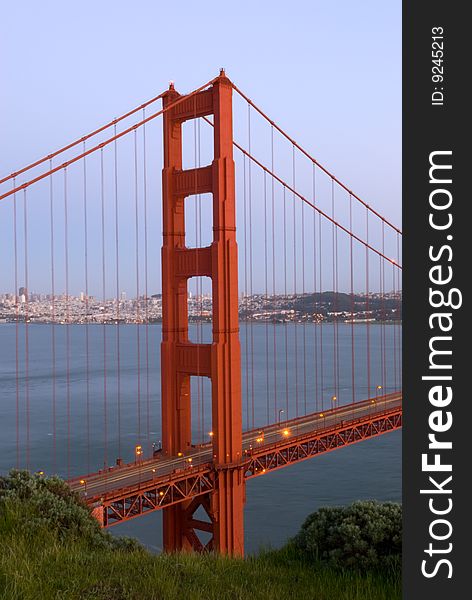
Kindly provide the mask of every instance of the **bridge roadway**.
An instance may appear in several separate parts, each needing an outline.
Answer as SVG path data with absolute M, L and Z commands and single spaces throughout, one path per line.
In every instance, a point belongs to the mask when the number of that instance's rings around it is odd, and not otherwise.
M 402 391 L 367 400 L 337 407 L 326 411 L 314 413 L 243 433 L 243 458 L 264 454 L 264 449 L 281 445 L 288 445 L 290 441 L 307 435 L 347 426 L 351 423 L 361 422 L 402 407 Z M 88 501 L 102 497 L 120 489 L 146 485 L 159 480 L 164 476 L 180 477 L 184 472 L 212 462 L 212 444 L 210 442 L 187 449 L 181 457 L 161 455 L 150 459 L 137 460 L 136 462 L 114 467 L 70 480 L 69 485 Z

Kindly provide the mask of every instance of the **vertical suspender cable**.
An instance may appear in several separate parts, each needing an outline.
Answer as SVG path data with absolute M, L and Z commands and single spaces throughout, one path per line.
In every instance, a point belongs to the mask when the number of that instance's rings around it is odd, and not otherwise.
M 247 234 L 248 230 L 247 221 L 247 206 L 246 183 L 246 157 L 243 155 L 243 198 L 244 220 L 244 300 L 245 322 L 245 357 L 246 391 L 246 426 L 249 431 L 249 420 L 250 416 L 249 403 L 249 343 L 248 320 L 248 309 L 249 305 L 248 300 L 248 263 Z
M 323 295 L 323 276 L 322 243 L 322 220 L 320 215 L 318 219 L 318 242 L 319 250 L 318 254 L 319 266 L 319 283 L 320 305 L 321 306 Z M 324 358 L 323 335 L 323 328 L 324 314 L 320 321 L 320 379 L 321 401 L 321 410 L 325 409 L 324 408 Z
M 107 344 L 106 321 L 106 255 L 105 232 L 105 192 L 104 169 L 103 147 L 100 150 L 100 179 L 101 201 L 101 226 L 102 248 L 102 296 L 104 308 L 103 315 L 102 331 L 103 349 L 103 405 L 104 427 L 104 468 L 108 468 L 108 417 L 107 394 Z
M 396 282 L 395 265 L 392 264 L 392 307 L 391 312 L 392 316 L 393 342 L 393 371 L 394 369 L 393 378 L 393 391 L 396 391 L 398 388 L 398 384 L 397 357 L 397 328 L 395 319 L 395 315 L 393 306 L 396 301 L 397 291 L 396 286 Z
M 366 323 L 366 336 L 367 338 L 366 343 L 367 365 L 367 398 L 371 398 L 371 373 L 370 350 L 370 310 L 369 301 L 370 297 L 369 282 L 369 253 L 368 249 L 369 239 L 369 212 L 366 207 L 366 241 L 367 243 L 365 247 L 366 275 L 366 315 L 367 319 Z
M 146 434 L 148 449 L 149 453 L 151 451 L 150 432 L 150 385 L 149 362 L 149 320 L 148 277 L 148 237 L 147 214 L 147 171 L 146 162 L 147 158 L 146 147 L 146 125 L 144 122 L 143 127 L 143 190 L 144 212 L 144 279 L 145 323 L 145 348 L 146 376 Z M 143 108 L 143 121 L 145 118 L 145 108 Z
M 286 221 L 287 217 L 286 212 L 286 189 L 283 185 L 283 237 L 284 259 L 284 286 L 285 304 L 287 305 L 288 300 L 287 281 L 287 226 Z M 287 318 L 283 320 L 284 326 L 285 350 L 285 399 L 286 403 L 285 410 L 285 420 L 289 420 L 289 382 L 288 375 L 289 371 L 288 366 L 288 339 Z
M 356 398 L 355 387 L 355 347 L 354 324 L 354 281 L 353 246 L 353 238 L 351 234 L 350 239 L 350 284 L 351 306 L 351 375 L 352 397 L 352 402 L 354 403 Z M 350 225 L 349 228 L 352 234 L 353 228 L 352 201 L 352 195 L 349 193 L 349 221 Z
M 14 289 L 15 305 L 15 370 L 16 392 L 16 413 L 15 417 L 16 425 L 16 468 L 19 469 L 20 465 L 20 434 L 19 430 L 20 418 L 20 400 L 19 377 L 19 314 L 18 291 L 18 254 L 17 231 L 17 201 L 16 193 L 14 193 L 13 200 L 13 229 L 14 251 Z M 13 178 L 13 188 L 16 188 L 16 178 Z
M 317 314 L 319 302 L 317 295 L 317 242 L 316 219 L 317 211 L 313 210 L 313 260 L 314 306 L 315 317 L 314 324 L 314 372 L 315 394 L 315 409 L 318 413 L 319 409 L 319 379 L 318 358 L 319 354 L 318 343 L 318 323 Z M 313 189 L 312 193 L 313 199 L 313 204 L 315 204 L 317 200 L 316 191 L 316 166 L 313 162 L 313 172 L 312 183 Z
M 70 480 L 71 470 L 71 393 L 70 370 L 70 310 L 69 287 L 69 250 L 68 227 L 68 197 L 67 170 L 65 167 L 63 172 L 64 176 L 64 245 L 65 277 L 66 314 L 66 400 L 67 422 L 67 476 Z
M 141 359 L 140 354 L 141 350 L 140 337 L 140 296 L 139 298 L 140 288 L 139 257 L 139 214 L 138 191 L 138 160 L 137 137 L 137 132 L 135 128 L 134 133 L 134 180 L 135 220 L 135 259 L 136 281 L 136 340 L 137 348 L 136 352 L 137 366 L 137 443 L 141 444 L 141 375 L 140 371 Z
M 296 229 L 296 198 L 294 193 L 292 194 L 293 212 L 293 288 L 294 306 L 297 306 L 297 247 L 296 240 L 297 242 Z M 298 342 L 297 319 L 296 311 L 295 310 L 293 323 L 294 331 L 294 352 L 295 366 L 294 370 L 295 384 L 295 405 L 296 403 L 295 414 L 297 418 L 299 415 L 299 411 L 298 374 Z M 295 191 L 295 148 L 292 144 L 292 186 Z
M 382 259 L 379 255 L 379 281 L 380 303 L 380 376 L 381 386 L 382 390 L 385 390 L 384 373 L 384 360 L 385 356 L 384 351 L 385 344 L 384 333 L 384 320 L 385 316 L 384 307 L 384 295 L 382 271 Z M 376 396 L 379 389 L 377 383 L 377 389 Z
M 26 419 L 26 468 L 29 469 L 30 465 L 30 406 L 29 383 L 29 333 L 28 329 L 29 317 L 29 296 L 30 292 L 29 288 L 28 245 L 28 221 L 27 198 L 27 192 L 25 188 L 23 197 L 24 203 L 24 270 L 26 295 L 25 302 L 25 397 Z
M 248 181 L 249 191 L 248 195 L 249 211 L 249 275 L 251 304 L 253 301 L 253 248 L 252 223 L 252 162 L 250 159 L 248 165 Z M 253 316 L 251 313 L 250 320 L 250 341 L 251 363 L 251 388 L 252 410 L 252 428 L 255 428 L 255 405 L 254 382 L 254 341 L 253 320 Z M 251 107 L 248 103 L 248 146 L 249 154 L 251 154 Z
M 56 474 L 57 466 L 57 454 L 56 425 L 57 421 L 56 412 L 57 407 L 56 368 L 56 340 L 55 321 L 56 317 L 55 278 L 55 270 L 54 249 L 55 243 L 54 220 L 54 207 L 53 184 L 53 178 L 51 175 L 49 179 L 50 187 L 50 250 L 51 272 L 51 353 L 52 397 L 52 411 L 53 445 L 52 472 Z M 50 169 L 52 168 L 52 158 L 49 163 Z
M 118 457 L 122 458 L 121 433 L 121 347 L 120 324 L 121 317 L 120 310 L 120 286 L 119 241 L 119 220 L 118 167 L 118 158 L 117 139 L 114 142 L 114 164 L 115 220 L 115 252 L 116 280 L 115 284 L 116 304 L 116 347 L 117 381 L 117 412 L 118 446 Z M 116 123 L 113 130 L 116 136 Z
M 87 447 L 87 472 L 90 473 L 90 444 L 91 440 L 90 425 L 90 376 L 89 337 L 89 298 L 88 263 L 88 218 L 87 195 L 87 177 L 86 156 L 83 159 L 83 207 L 84 229 L 84 267 L 85 289 L 85 353 L 86 385 L 86 425 Z M 85 153 L 85 141 L 83 144 L 83 150 Z M 53 293 L 53 301 L 54 299 L 54 291 Z
M 336 402 L 339 406 L 340 381 L 340 377 L 339 338 L 339 319 L 336 315 L 335 325 L 336 337 L 336 392 L 337 400 Z M 338 257 L 339 253 L 338 240 L 338 228 L 336 225 L 335 230 L 335 284 L 336 312 L 338 312 L 339 306 L 339 268 Z M 333 195 L 334 193 L 334 185 L 333 187 Z
M 301 219 L 302 231 L 301 235 L 302 257 L 302 287 L 303 309 L 304 314 L 303 317 L 302 329 L 303 337 L 303 378 L 304 414 L 307 414 L 307 376 L 306 353 L 306 307 L 305 300 L 306 302 L 305 293 L 305 240 L 305 203 L 301 203 Z
M 382 308 L 382 313 L 383 345 L 382 354 L 383 368 L 382 377 L 383 393 L 387 393 L 387 372 L 386 349 L 387 340 L 386 339 L 386 321 L 385 298 L 386 293 L 385 280 L 385 261 L 381 256 L 381 284 L 382 290 L 381 294 Z M 382 253 L 385 257 L 385 223 L 382 219 Z
M 337 329 L 336 325 L 337 321 L 337 308 L 336 277 L 336 227 L 334 223 L 335 217 L 334 190 L 334 181 L 331 179 L 331 216 L 333 220 L 332 227 L 332 274 L 333 302 L 333 323 L 332 321 L 333 328 L 333 388 L 334 392 L 333 397 L 337 398 L 338 394 L 337 385 Z
M 269 301 L 268 300 L 268 242 L 267 219 L 267 182 L 266 173 L 264 170 L 263 179 L 264 213 L 264 271 L 265 293 L 265 300 L 264 304 L 265 312 L 268 312 Z M 270 420 L 269 411 L 270 413 L 270 395 L 269 360 L 269 322 L 266 313 L 265 318 L 265 352 L 266 374 L 266 423 L 269 424 Z
M 272 233 L 272 283 L 273 305 L 275 308 L 276 302 L 276 271 L 275 260 L 276 256 L 275 251 L 275 182 L 273 176 L 271 179 L 271 201 Z M 273 358 L 274 380 L 274 412 L 275 422 L 277 422 L 278 414 L 277 391 L 277 326 L 274 318 L 273 323 Z M 274 173 L 274 132 L 273 125 L 271 125 L 271 169 Z

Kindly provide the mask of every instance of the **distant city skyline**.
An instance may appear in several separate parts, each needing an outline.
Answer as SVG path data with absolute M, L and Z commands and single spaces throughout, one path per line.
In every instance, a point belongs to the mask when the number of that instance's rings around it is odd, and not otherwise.
M 252 320 L 264 322 L 280 322 L 320 323 L 324 321 L 341 321 L 361 323 L 372 321 L 401 321 L 401 292 L 371 293 L 364 295 L 327 292 L 280 295 L 267 295 L 261 294 L 241 295 L 239 301 L 239 320 Z M 160 322 L 162 318 L 162 294 L 157 294 L 146 297 L 101 299 L 93 296 L 85 296 L 82 291 L 80 296 L 39 294 L 30 293 L 24 294 L 0 294 L 0 323 L 13 322 L 73 324 L 106 323 L 110 324 L 127 323 L 147 323 Z M 188 317 L 190 322 L 201 321 L 212 322 L 212 295 L 207 293 L 196 296 L 188 292 Z

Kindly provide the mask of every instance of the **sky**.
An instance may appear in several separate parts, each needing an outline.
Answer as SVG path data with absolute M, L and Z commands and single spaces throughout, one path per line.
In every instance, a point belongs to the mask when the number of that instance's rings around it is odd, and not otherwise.
M 217 75 L 220 67 L 225 67 L 227 75 L 294 138 L 372 206 L 399 227 L 401 223 L 401 1 L 359 0 L 323 0 L 208 2 L 183 1 L 179 3 L 139 0 L 132 3 L 121 0 L 67 2 L 26 0 L 20 3 L 3 3 L 0 27 L 0 68 L 2 87 L 0 98 L 0 177 L 9 173 L 97 127 L 161 92 L 172 79 L 178 90 L 185 93 Z M 41 215 L 36 225 L 41 228 Z

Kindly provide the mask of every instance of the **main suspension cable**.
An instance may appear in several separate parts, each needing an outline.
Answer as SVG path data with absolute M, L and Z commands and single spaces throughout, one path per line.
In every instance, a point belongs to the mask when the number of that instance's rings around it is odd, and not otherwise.
M 57 166 L 39 175 L 28 181 L 21 184 L 1 195 L 0 196 L 0 201 L 12 195 L 17 191 L 22 190 L 47 177 L 65 168 L 91 154 L 105 147 L 115 141 L 138 129 L 138 128 L 170 110 L 175 108 L 189 98 L 203 90 L 214 83 L 215 78 L 184 96 L 182 96 L 162 109 L 140 121 L 100 143 Z M 48 155 L 42 162 L 53 155 Z
M 38 166 L 47 161 L 49 161 L 68 150 L 69 150 L 81 143 L 84 143 L 91 138 L 100 133 L 113 126 L 114 126 L 116 136 L 116 125 L 123 120 L 131 116 L 142 109 L 159 100 L 163 97 L 164 92 L 128 112 L 91 132 L 72 142 L 50 154 L 30 164 L 11 174 L 0 179 L 0 185 L 9 180 L 17 177 L 21 174 Z
M 248 97 L 233 83 L 232 84 L 233 89 L 251 106 L 274 128 L 313 163 L 338 185 L 364 206 L 370 212 L 395 231 L 401 234 L 401 230 L 391 223 L 379 213 L 376 211 L 339 180 L 326 168 L 313 157 L 293 139 L 279 126 L 271 119 Z

